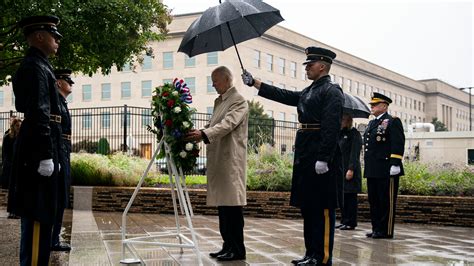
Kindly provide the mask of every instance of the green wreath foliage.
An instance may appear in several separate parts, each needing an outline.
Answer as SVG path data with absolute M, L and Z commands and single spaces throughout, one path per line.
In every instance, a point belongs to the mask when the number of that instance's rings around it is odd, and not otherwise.
M 194 126 L 192 119 L 192 115 L 196 113 L 196 109 L 189 106 L 192 102 L 192 97 L 189 89 L 184 81 L 179 79 L 175 79 L 172 84 L 167 83 L 154 89 L 152 100 L 152 112 L 154 128 L 148 127 L 150 131 L 158 135 L 159 141 L 164 136 L 165 142 L 169 145 L 171 157 L 175 163 L 177 167 L 182 169 L 185 174 L 190 172 L 196 165 L 196 159 L 199 155 L 199 146 L 193 142 L 185 141 L 184 137 Z M 157 158 L 165 158 L 165 150 L 163 148 Z

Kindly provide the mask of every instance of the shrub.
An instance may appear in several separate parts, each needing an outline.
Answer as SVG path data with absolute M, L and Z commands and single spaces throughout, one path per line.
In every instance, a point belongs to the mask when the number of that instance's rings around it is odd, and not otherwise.
M 98 148 L 98 142 L 96 142 L 88 140 L 84 140 L 77 142 L 72 145 L 72 152 L 76 152 L 75 153 L 79 152 L 96 153 Z
M 101 154 L 106 155 L 110 153 L 110 147 L 109 143 L 106 138 L 103 138 L 99 139 L 97 150 L 97 153 Z
M 73 153 L 71 156 L 71 173 L 74 185 L 96 185 L 119 186 L 136 186 L 141 176 L 149 163 L 149 160 L 137 157 L 128 156 L 122 153 L 116 153 L 112 155 L 106 156 L 98 154 L 78 153 Z M 157 173 L 153 167 L 148 174 L 148 176 L 153 177 L 157 175 Z
M 280 191 L 289 191 L 291 188 L 292 166 L 292 157 L 288 155 L 280 155 L 279 151 L 269 145 L 263 145 L 259 148 L 258 153 L 251 151 L 248 156 L 247 181 L 247 186 L 249 190 Z
M 78 185 L 135 186 L 148 165 L 149 161 L 140 157 L 128 156 L 122 153 L 107 156 L 96 154 L 79 153 L 72 155 L 71 161 L 73 184 Z M 448 168 L 437 165 L 429 165 L 416 162 L 405 162 L 405 176 L 400 178 L 399 194 L 414 195 L 474 196 L 474 171 L 464 166 L 459 166 Z M 264 145 L 259 148 L 258 152 L 250 152 L 248 156 L 247 183 L 248 190 L 273 191 L 290 191 L 292 174 L 292 155 L 280 155 L 278 150 L 268 145 Z M 160 175 L 154 165 L 149 173 L 143 185 L 148 186 L 167 186 L 169 182 L 169 175 Z M 192 175 L 185 178 L 188 186 L 204 186 L 207 180 L 205 176 Z M 365 178 L 363 178 L 363 192 L 367 191 Z

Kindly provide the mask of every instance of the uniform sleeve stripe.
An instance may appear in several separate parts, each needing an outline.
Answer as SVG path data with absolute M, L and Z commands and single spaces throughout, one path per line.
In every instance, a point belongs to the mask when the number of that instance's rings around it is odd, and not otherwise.
M 392 154 L 391 153 L 390 158 L 402 159 L 404 157 L 401 155 L 396 154 Z

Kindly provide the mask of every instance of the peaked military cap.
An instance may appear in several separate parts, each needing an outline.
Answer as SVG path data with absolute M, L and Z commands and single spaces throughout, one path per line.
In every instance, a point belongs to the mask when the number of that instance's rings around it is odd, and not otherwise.
M 384 103 L 391 104 L 392 102 L 392 100 L 388 97 L 380 93 L 374 92 L 370 102 L 368 103 L 371 104 L 375 104 L 383 102 Z
M 58 32 L 57 27 L 60 21 L 58 17 L 54 16 L 31 16 L 24 18 L 18 22 L 18 26 L 22 29 L 25 36 L 27 36 L 33 32 L 43 30 L 51 33 L 57 38 L 62 38 L 62 35 Z
M 70 85 L 74 84 L 74 82 L 71 78 L 72 70 L 68 69 L 56 69 L 58 70 L 54 70 L 54 72 L 56 79 L 62 79 L 69 83 Z
M 336 58 L 336 53 L 328 49 L 327 49 L 320 47 L 316 47 L 312 46 L 306 48 L 305 51 L 306 57 L 307 55 L 306 61 L 302 64 L 305 65 L 313 62 L 320 61 L 324 61 L 330 63 Z

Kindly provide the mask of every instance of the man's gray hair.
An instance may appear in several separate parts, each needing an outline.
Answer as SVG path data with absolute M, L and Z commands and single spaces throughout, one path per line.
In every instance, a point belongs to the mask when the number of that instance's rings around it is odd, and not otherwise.
M 224 76 L 228 79 L 230 84 L 232 85 L 233 83 L 233 76 L 231 70 L 224 66 L 220 66 L 213 70 L 212 74 L 216 73 L 220 74 Z

